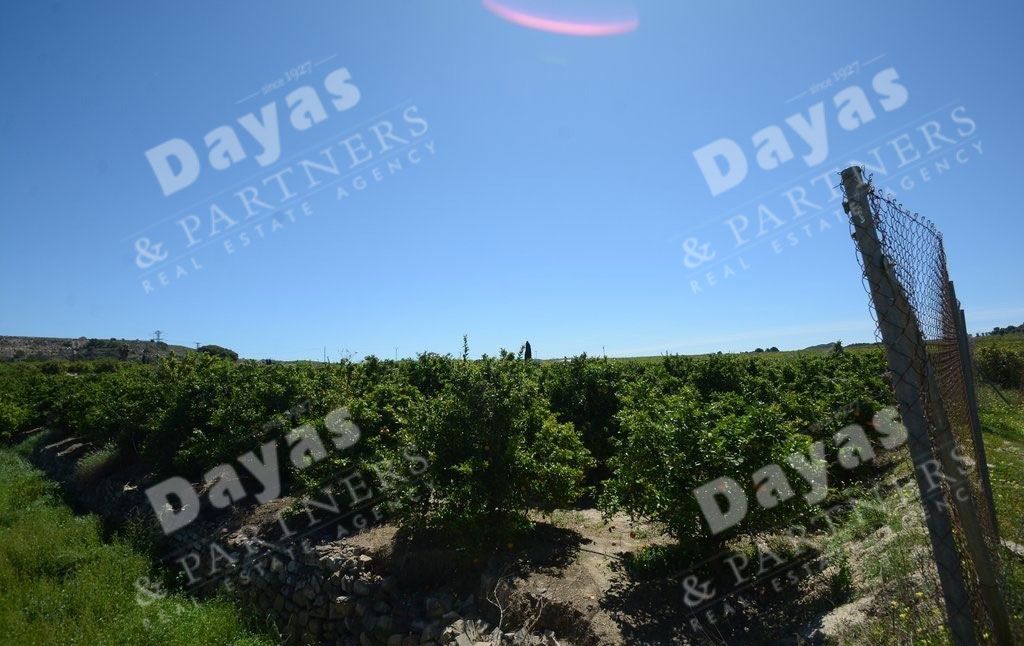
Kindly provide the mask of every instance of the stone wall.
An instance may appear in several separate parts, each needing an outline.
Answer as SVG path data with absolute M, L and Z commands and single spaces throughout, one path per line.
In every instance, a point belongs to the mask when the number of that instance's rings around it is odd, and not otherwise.
M 286 552 L 267 550 L 225 568 L 217 584 L 273 621 L 288 644 L 316 644 L 410 646 L 445 644 L 472 646 L 481 644 L 552 645 L 560 643 L 551 631 L 527 631 L 503 632 L 485 619 L 497 620 L 496 609 L 484 599 L 495 587 L 494 567 L 485 569 L 473 591 L 454 589 L 448 580 L 425 586 L 401 584 L 400 572 L 389 572 L 394 566 L 380 561 L 363 548 L 342 539 L 312 545 L 305 541 Z M 34 464 L 63 485 L 78 510 L 98 514 L 109 524 L 117 527 L 133 517 L 147 519 L 158 536 L 159 532 L 145 495 L 146 475 L 129 469 L 86 485 L 75 480 L 75 464 L 93 448 L 73 438 L 50 436 L 39 442 L 31 458 Z M 205 518 L 163 539 L 162 552 L 203 551 L 214 537 L 224 544 L 239 544 L 243 539 L 226 517 Z M 531 607 L 533 599 L 510 599 L 508 606 Z M 505 616 L 506 631 L 514 617 Z

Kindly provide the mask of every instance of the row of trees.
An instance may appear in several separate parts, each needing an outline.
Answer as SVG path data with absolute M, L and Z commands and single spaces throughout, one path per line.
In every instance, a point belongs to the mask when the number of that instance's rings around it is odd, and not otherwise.
M 324 415 L 345 405 L 363 434 L 355 447 L 288 475 L 293 492 L 314 491 L 356 468 L 369 474 L 393 473 L 415 455 L 424 457 L 422 477 L 375 483 L 388 489 L 387 503 L 398 519 L 409 527 L 455 529 L 475 535 L 508 531 L 526 522 L 526 512 L 570 506 L 589 490 L 607 512 L 622 511 L 662 523 L 672 535 L 685 539 L 705 532 L 692 490 L 724 474 L 745 482 L 758 469 L 818 440 L 829 442 L 834 432 L 852 421 L 870 425 L 871 415 L 890 400 L 881 353 L 834 353 L 779 361 L 751 356 L 665 357 L 659 361 L 635 362 L 581 357 L 542 365 L 504 353 L 476 361 L 424 353 L 414 360 L 383 361 L 373 357 L 334 365 L 239 362 L 203 352 L 165 359 L 157 365 L 106 363 L 11 364 L 0 367 L 0 433 L 9 436 L 35 426 L 63 427 L 111 450 L 119 463 L 142 462 L 158 474 L 196 476 L 306 422 L 325 435 Z M 790 520 L 777 514 L 743 527 Z
M 1024 335 L 1024 324 L 1019 325 L 1011 325 L 1004 327 L 996 327 L 987 335 L 994 336 L 1019 335 Z
M 1024 388 L 1024 345 L 996 344 L 986 344 L 976 349 L 975 358 L 978 374 L 984 380 L 1006 388 Z

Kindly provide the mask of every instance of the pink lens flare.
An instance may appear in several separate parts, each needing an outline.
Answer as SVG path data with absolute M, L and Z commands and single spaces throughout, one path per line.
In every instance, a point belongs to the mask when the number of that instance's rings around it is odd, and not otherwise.
M 521 26 L 566 35 L 590 37 L 617 35 L 633 31 L 638 27 L 639 21 L 634 12 L 630 9 L 628 15 L 613 19 L 572 19 L 541 16 L 534 12 L 511 7 L 494 0 L 482 0 L 484 7 L 496 15 L 508 21 Z

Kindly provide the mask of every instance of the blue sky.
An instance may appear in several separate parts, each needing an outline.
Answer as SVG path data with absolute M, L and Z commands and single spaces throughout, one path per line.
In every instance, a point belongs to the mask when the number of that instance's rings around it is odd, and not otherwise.
M 516 25 L 478 1 L 79 3 L 15 0 L 0 8 L 2 233 L 0 246 L 0 334 L 143 338 L 159 328 L 172 343 L 219 343 L 250 357 L 312 358 L 343 353 L 410 356 L 423 350 L 458 353 L 465 332 L 475 355 L 530 341 L 540 358 L 580 353 L 619 355 L 799 347 L 831 340 L 866 341 L 874 332 L 851 241 L 822 176 L 875 149 L 900 200 L 934 221 L 944 233 L 953 278 L 973 330 L 1024 321 L 1021 256 L 1024 222 L 1018 212 L 1022 53 L 1020 5 L 1005 2 L 966 7 L 920 2 L 838 5 L 804 2 L 769 7 L 760 3 L 494 0 L 513 13 L 571 25 L 599 25 L 634 16 L 636 28 L 621 35 L 585 38 Z M 166 196 L 145 152 L 173 138 L 188 141 L 200 163 L 196 181 Z M 693 152 L 722 138 L 735 141 L 749 166 L 743 181 L 714 196 Z M 279 153 L 274 160 L 238 121 L 269 106 L 278 115 Z M 220 126 L 230 126 L 244 154 L 224 170 L 213 167 L 204 138 Z M 754 135 L 776 125 L 793 157 L 767 171 L 760 166 Z M 303 131 L 290 122 L 288 95 L 308 85 L 325 110 Z M 799 115 L 813 125 L 816 106 L 823 111 L 826 154 L 820 159 L 786 119 Z M 835 96 L 856 85 L 868 101 L 872 117 L 841 120 Z M 359 94 L 353 105 L 336 109 L 325 79 L 343 68 Z M 345 169 L 311 189 L 298 163 L 325 160 L 324 149 Z M 271 208 L 247 221 L 235 191 L 251 184 Z M 816 207 L 797 217 L 784 194 L 798 186 Z M 271 203 L 274 173 L 286 173 L 294 199 Z M 876 90 L 881 73 L 895 74 L 903 99 Z M 688 268 L 687 242 L 708 261 Z M 758 204 L 772 213 L 759 236 Z M 211 204 L 228 218 L 211 223 Z M 399 140 L 377 138 L 388 126 Z

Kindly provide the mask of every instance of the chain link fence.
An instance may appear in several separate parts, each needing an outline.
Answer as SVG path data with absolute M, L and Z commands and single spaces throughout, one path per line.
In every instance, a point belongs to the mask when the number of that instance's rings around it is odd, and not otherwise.
M 908 436 L 908 443 L 943 598 L 948 636 L 955 644 L 1015 643 L 1007 608 L 998 530 L 976 402 L 969 342 L 962 313 L 948 274 L 942 236 L 932 223 L 876 191 L 857 166 L 842 172 L 842 185 L 861 264 L 890 370 L 890 376 Z

